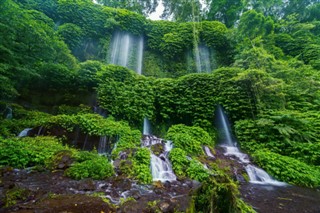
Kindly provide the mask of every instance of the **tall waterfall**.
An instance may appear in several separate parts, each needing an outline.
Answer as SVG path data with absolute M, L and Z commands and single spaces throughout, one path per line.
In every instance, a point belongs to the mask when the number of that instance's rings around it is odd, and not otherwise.
M 196 66 L 197 71 L 198 73 L 202 73 L 203 72 L 208 73 L 212 71 L 211 69 L 210 58 L 210 52 L 207 46 L 201 45 L 199 45 L 194 48 L 194 55 Z
M 142 72 L 143 53 L 144 45 L 144 40 L 142 36 L 135 36 L 126 32 L 116 32 L 113 36 L 111 40 L 111 44 L 110 46 L 108 62 L 112 64 L 120 65 L 136 71 L 139 74 L 143 73 Z
M 272 185 L 276 185 L 281 186 L 286 185 L 286 183 L 280 182 L 275 180 L 263 170 L 251 164 L 251 163 L 247 154 L 242 153 L 236 145 L 235 139 L 232 136 L 229 122 L 221 106 L 218 106 L 216 113 L 218 134 L 221 145 L 225 150 L 225 155 L 228 156 L 233 156 L 237 158 L 241 164 L 245 165 L 245 169 L 249 177 L 251 183 L 258 184 Z

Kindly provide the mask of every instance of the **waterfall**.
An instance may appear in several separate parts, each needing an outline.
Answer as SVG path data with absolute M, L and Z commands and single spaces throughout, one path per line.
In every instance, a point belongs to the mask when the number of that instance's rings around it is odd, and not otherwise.
M 172 181 L 176 180 L 176 177 L 172 169 L 171 163 L 170 162 L 168 158 L 168 154 L 171 150 L 172 148 L 171 141 L 167 141 L 165 145 L 164 153 L 160 154 L 159 157 L 152 153 L 151 156 L 151 169 L 152 173 L 153 181 L 161 181 L 163 182 L 168 181 Z
M 101 154 L 106 153 L 107 149 L 106 151 L 107 140 L 107 136 L 101 136 L 99 141 L 98 150 L 97 150 L 99 154 Z
M 220 143 L 225 144 L 229 146 L 233 147 L 235 146 L 232 138 L 230 125 L 228 120 L 221 106 L 219 105 L 218 105 L 216 113 L 217 121 L 218 136 Z
M 27 128 L 25 129 L 18 134 L 18 137 L 24 137 L 28 136 L 28 132 L 33 129 L 31 128 Z
M 242 153 L 236 145 L 235 140 L 233 140 L 230 127 L 229 122 L 226 115 L 225 115 L 221 106 L 219 105 L 217 109 L 216 115 L 217 119 L 217 130 L 218 128 L 220 142 L 222 143 L 221 147 L 225 148 L 225 153 L 223 153 L 227 156 L 232 156 L 236 157 L 239 161 L 240 163 L 245 165 L 245 169 L 249 177 L 251 183 L 257 184 L 272 185 L 282 186 L 286 185 L 286 183 L 277 181 L 275 180 L 263 170 L 251 164 L 251 163 L 247 154 Z
M 170 162 L 168 158 L 169 152 L 171 151 L 172 147 L 172 142 L 170 141 L 163 142 L 165 141 L 152 135 L 144 135 L 144 137 L 142 141 L 142 146 L 151 148 L 153 146 L 157 144 L 159 144 L 163 146 L 163 152 L 158 156 L 151 152 L 151 162 L 150 162 L 152 177 L 153 177 L 153 181 L 161 181 L 163 182 L 168 181 L 172 181 L 176 180 L 176 177 L 174 173 Z
M 194 54 L 197 71 L 199 73 L 205 72 L 207 73 L 211 72 L 210 56 L 210 52 L 208 48 L 209 47 L 207 47 L 203 45 L 199 45 L 194 48 Z
M 139 38 L 138 52 L 137 63 L 137 67 L 136 71 L 140 76 L 142 73 L 142 68 L 143 58 L 143 54 L 144 42 L 142 37 Z
M 110 46 L 108 62 L 112 64 L 120 65 L 136 71 L 139 74 L 143 73 L 142 72 L 143 53 L 144 45 L 144 40 L 142 36 L 135 36 L 126 32 L 116 32 L 113 36 L 111 40 L 111 44 Z
M 144 118 L 143 127 L 143 135 L 150 135 L 151 133 L 150 121 L 146 118 Z

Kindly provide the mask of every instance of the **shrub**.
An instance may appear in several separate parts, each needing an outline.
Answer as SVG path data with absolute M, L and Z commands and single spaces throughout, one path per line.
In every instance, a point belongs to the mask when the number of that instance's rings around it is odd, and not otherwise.
M 113 175 L 114 173 L 112 165 L 111 165 L 105 157 L 96 155 L 98 156 L 95 158 L 81 162 L 74 163 L 70 168 L 65 171 L 65 175 L 72 178 L 77 180 L 87 178 L 100 179 L 104 179 Z
M 192 127 L 186 126 L 182 124 L 177 124 L 179 125 L 174 125 L 170 127 L 167 133 L 166 137 L 168 140 L 172 140 L 174 145 L 176 148 L 180 148 L 186 151 L 188 153 L 186 154 L 197 155 L 202 154 L 203 152 L 201 145 L 203 144 L 208 145 L 212 145 L 212 139 L 208 133 L 201 128 L 199 127 Z
M 188 166 L 189 165 L 189 161 L 186 156 L 186 152 L 183 150 L 179 148 L 173 148 L 170 153 L 169 156 L 170 162 L 171 160 L 173 170 L 175 174 L 179 177 L 185 177 L 186 175 L 186 169 Z
M 145 184 L 151 183 L 152 179 L 152 177 L 150 169 L 150 153 L 149 149 L 145 148 L 139 148 L 135 153 L 133 159 L 133 170 L 135 178 L 140 182 L 140 183 Z
M 69 150 L 75 153 L 75 150 L 67 147 L 62 144 L 58 139 L 51 137 L 39 137 L 31 138 L 27 137 L 25 138 L 10 138 L 6 139 L 0 138 L 0 165 L 11 166 L 17 168 L 23 168 L 31 166 L 40 165 L 47 165 L 50 161 L 54 154 L 60 151 Z
M 204 167 L 199 161 L 195 160 L 191 160 L 189 166 L 186 171 L 187 175 L 192 179 L 197 180 L 201 182 L 207 179 L 210 175 L 209 170 L 205 169 Z

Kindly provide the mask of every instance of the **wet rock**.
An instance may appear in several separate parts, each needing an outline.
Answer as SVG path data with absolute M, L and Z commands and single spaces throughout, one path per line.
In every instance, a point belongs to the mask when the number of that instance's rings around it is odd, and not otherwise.
M 74 161 L 74 159 L 72 157 L 72 152 L 68 150 L 64 150 L 55 154 L 51 160 L 49 167 L 52 169 L 65 169 L 69 168 Z
M 93 180 L 89 179 L 86 179 L 79 181 L 79 185 L 78 189 L 82 191 L 94 191 L 96 188 L 95 182 Z
M 164 149 L 164 145 L 161 143 L 159 143 L 151 146 L 151 150 L 153 153 L 154 154 L 157 156 L 159 156 L 162 152 L 163 154 Z
M 169 181 L 165 181 L 163 184 L 163 185 L 166 189 L 170 189 L 171 187 L 171 182 Z
M 119 154 L 119 159 L 123 160 L 127 159 L 129 154 L 127 152 L 123 151 L 122 150 Z
M 132 191 L 131 195 L 135 200 L 139 200 L 141 197 L 141 195 L 139 191 L 137 190 L 133 191 Z
M 50 212 L 70 212 L 74 213 L 91 212 L 107 212 L 109 213 L 116 212 L 116 209 L 114 207 L 107 203 L 102 201 L 101 198 L 97 197 L 88 196 L 82 195 L 61 195 L 52 198 L 48 198 L 42 201 L 38 204 L 37 204 L 35 208 L 35 212 L 49 213 Z
M 164 202 L 160 202 L 158 206 L 160 207 L 158 208 L 162 211 L 161 212 L 165 213 L 168 212 L 172 212 L 169 210 L 173 208 L 171 207 L 169 202 L 163 201 Z
M 121 189 L 122 191 L 126 191 L 130 190 L 132 186 L 132 182 L 127 178 L 123 176 L 119 176 L 117 177 L 112 180 L 110 180 L 113 188 Z

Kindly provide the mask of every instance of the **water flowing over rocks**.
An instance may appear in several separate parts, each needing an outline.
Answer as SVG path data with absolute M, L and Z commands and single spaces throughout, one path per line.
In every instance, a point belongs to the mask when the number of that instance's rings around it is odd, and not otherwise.
M 30 169 L 26 170 L 17 170 L 8 168 L 2 170 L 0 190 L 1 194 L 1 212 L 62 212 L 66 211 L 71 212 L 150 212 L 158 211 L 165 212 L 171 212 L 180 211 L 184 212 L 188 209 L 192 199 L 192 194 L 200 185 L 198 182 L 189 180 L 168 182 L 156 182 L 152 185 L 140 185 L 130 179 L 120 176 L 115 177 L 99 181 L 88 179 L 78 181 L 67 178 L 63 176 L 63 171 L 49 172 L 38 172 Z M 8 191 L 14 188 L 18 188 L 27 191 L 27 196 L 20 200 L 18 199 L 17 204 L 10 208 L 4 208 L 6 198 L 4 197 Z

